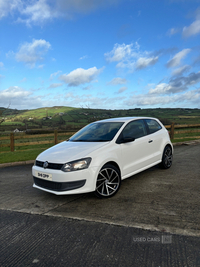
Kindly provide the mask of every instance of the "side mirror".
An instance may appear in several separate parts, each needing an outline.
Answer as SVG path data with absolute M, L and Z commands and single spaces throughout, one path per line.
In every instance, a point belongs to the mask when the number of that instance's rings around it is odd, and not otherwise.
M 125 143 L 132 142 L 136 139 L 135 138 L 129 137 L 124 137 L 126 138 L 122 138 L 120 141 L 120 143 Z

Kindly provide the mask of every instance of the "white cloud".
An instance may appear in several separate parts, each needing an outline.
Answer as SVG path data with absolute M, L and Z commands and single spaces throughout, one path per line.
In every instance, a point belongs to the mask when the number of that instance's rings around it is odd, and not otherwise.
M 54 95 L 50 94 L 38 95 L 34 95 L 33 92 L 26 90 L 21 87 L 17 86 L 10 86 L 10 87 L 4 90 L 0 91 L 0 106 L 8 106 L 8 104 L 10 104 L 10 108 L 25 109 L 29 109 L 47 106 L 64 105 L 63 101 L 62 103 L 63 97 L 60 97 L 56 102 L 56 98 Z
M 127 87 L 121 87 L 118 91 L 117 93 L 119 94 L 122 93 L 128 89 Z
M 54 83 L 52 84 L 48 87 L 49 89 L 54 88 L 60 87 L 64 84 L 60 83 Z
M 147 51 L 140 51 L 140 47 L 138 43 L 139 42 L 137 42 L 126 45 L 126 44 L 119 45 L 121 44 L 115 44 L 113 49 L 109 52 L 105 53 L 104 55 L 106 59 L 109 63 L 114 62 L 118 62 L 116 66 L 118 68 L 126 68 L 130 70 L 131 72 L 138 69 L 142 69 L 148 67 L 148 66 L 156 64 L 159 58 L 158 56 L 152 56 L 152 53 Z
M 123 45 L 117 44 L 115 44 L 113 50 L 104 54 L 108 62 L 116 62 L 124 60 L 127 56 L 128 57 L 136 56 L 136 54 L 133 50 L 133 44 L 128 45 L 122 44 Z
M 181 75 L 185 72 L 189 71 L 191 67 L 189 65 L 185 65 L 183 66 L 182 66 L 176 69 L 172 72 L 172 75 L 175 76 Z
M 31 26 L 33 24 L 42 24 L 50 20 L 57 18 L 63 17 L 67 19 L 73 18 L 75 14 L 81 13 L 84 14 L 88 13 L 98 8 L 102 7 L 116 4 L 119 0 L 86 0 L 88 1 L 82 0 L 53 0 L 55 1 L 49 0 L 33 0 L 29 1 L 25 0 L 0 0 L 0 19 L 11 14 L 15 12 L 18 16 L 17 21 L 24 23 L 28 26 Z
M 69 1 L 63 0 L 57 0 L 57 6 L 60 6 L 60 9 L 66 10 L 71 12 L 80 13 L 87 13 L 100 7 L 112 5 L 114 5 L 120 1 L 117 0 L 95 0 L 97 1 L 91 0 L 86 0 L 88 1 L 82 0 L 67 0 Z
M 61 72 L 60 70 L 56 72 L 51 74 L 50 76 L 50 80 L 53 80 L 56 76 L 62 72 L 62 70 Z
M 0 97 L 1 99 L 6 98 L 10 98 L 23 97 L 27 96 L 31 94 L 31 92 L 23 90 L 23 89 L 17 86 L 13 86 L 9 87 L 9 88 L 2 91 L 0 91 Z
M 65 105 L 69 106 L 78 107 L 84 107 L 86 106 L 92 108 L 100 108 L 111 109 L 122 108 L 122 100 L 127 98 L 125 96 L 109 97 L 106 96 L 104 97 L 100 95 L 96 96 L 89 94 L 82 94 L 84 95 L 77 94 L 77 95 L 73 92 L 68 92 L 65 96 L 66 100 Z
M 195 72 L 189 74 L 187 77 L 183 77 L 184 79 L 185 84 L 188 86 L 196 84 L 200 82 L 200 71 L 196 73 L 193 73 Z
M 109 82 L 106 84 L 110 85 L 120 85 L 128 83 L 126 82 L 128 81 L 124 78 L 116 77 L 118 78 L 114 78 Z
M 43 63 L 42 65 L 38 65 L 38 69 L 43 69 L 45 65 Z
M 18 19 L 18 22 L 25 22 L 29 27 L 32 23 L 35 24 L 40 24 L 45 22 L 46 21 L 59 16 L 59 14 L 57 10 L 50 5 L 50 0 L 49 3 L 45 0 L 37 0 L 39 1 L 34 1 L 30 4 L 26 5 L 22 10 L 21 8 L 21 14 L 27 17 L 25 19 L 21 18 Z
M 196 73 L 191 73 L 187 76 L 184 76 L 173 78 L 168 82 L 170 83 L 161 83 L 155 86 L 155 88 L 151 88 L 149 91 L 149 94 L 166 94 L 164 95 L 170 94 L 174 94 L 188 90 L 190 86 L 197 84 L 200 82 L 200 71 Z
M 158 56 L 154 57 L 151 57 L 147 58 L 143 57 L 139 58 L 136 63 L 136 69 L 142 69 L 148 67 L 148 66 L 156 64 L 158 60 Z
M 0 106 L 7 106 L 10 102 L 11 107 L 16 106 L 17 106 L 21 109 L 24 105 L 26 108 L 30 105 L 28 104 L 33 104 L 33 102 L 31 101 L 29 101 L 29 99 L 32 94 L 30 91 L 27 91 L 20 87 L 16 86 L 10 86 L 10 87 L 4 90 L 0 91 Z M 38 101 L 34 99 L 35 104 L 38 104 Z
M 170 93 L 174 91 L 174 87 L 172 85 L 164 83 L 162 83 L 157 85 L 156 86 L 156 87 L 152 89 L 150 89 L 149 93 L 152 94 L 166 94 Z
M 6 57 L 12 59 L 15 57 L 15 53 L 14 52 L 10 50 L 10 52 L 9 50 L 6 54 Z
M 182 95 L 182 98 L 180 98 L 180 101 L 189 101 L 187 102 L 191 101 L 189 102 L 194 103 L 200 107 L 200 89 L 197 89 L 193 90 L 186 92 Z
M 193 35 L 199 34 L 200 32 L 200 19 L 195 21 L 190 25 L 191 26 L 185 27 L 183 29 L 183 36 L 185 37 L 189 37 Z
M 3 62 L 0 62 L 0 68 L 3 68 L 4 66 Z
M 183 49 L 183 50 L 177 53 L 172 59 L 167 62 L 167 67 L 174 67 L 178 66 L 181 62 L 181 60 L 192 50 L 190 49 Z
M 137 99 L 137 105 L 141 106 L 145 106 L 149 105 L 150 106 L 157 105 L 161 105 L 161 106 L 166 104 L 170 104 L 173 98 L 174 101 L 174 97 L 167 96 L 163 97 L 165 96 L 151 96 L 147 95 L 149 96 L 143 96 Z
M 177 34 L 179 31 L 179 29 L 177 28 L 172 28 L 168 30 L 167 35 L 170 36 Z
M 27 42 L 21 45 L 18 52 L 16 53 L 15 57 L 18 62 L 23 62 L 32 68 L 36 66 L 35 65 L 39 60 L 39 62 L 43 60 L 43 57 L 51 47 L 50 43 L 42 39 L 37 40 L 33 39 L 32 43 L 29 43 Z
M 200 32 L 200 9 L 197 9 L 196 14 L 196 19 L 193 23 L 192 22 L 190 26 L 186 27 L 183 28 L 183 32 L 182 33 L 184 37 L 188 37 L 199 34 Z
M 2 19 L 2 18 L 7 16 L 16 10 L 20 9 L 21 7 L 22 9 L 22 1 L 20 0 L 0 0 L 0 19 Z
M 82 88 L 84 90 L 89 90 L 93 88 L 93 86 L 91 85 L 89 85 Z
M 61 76 L 58 78 L 68 84 L 68 86 L 79 86 L 79 85 L 92 82 L 103 69 L 98 69 L 95 67 L 92 68 L 87 69 L 79 68 L 75 70 L 74 70 L 68 74 L 59 75 Z
M 173 104 L 175 107 L 180 106 L 185 107 L 185 105 L 193 107 L 194 105 L 200 107 L 200 89 L 195 89 L 183 93 L 179 93 L 174 95 L 156 95 L 147 93 L 147 94 L 134 95 L 130 98 L 129 99 L 124 101 L 124 103 L 128 106 L 139 106 L 139 107 L 143 106 L 147 106 L 151 107 L 154 106 L 158 106 L 162 107 L 165 106 L 172 107 Z
M 78 59 L 83 60 L 89 57 L 86 55 L 85 55 L 83 56 Z

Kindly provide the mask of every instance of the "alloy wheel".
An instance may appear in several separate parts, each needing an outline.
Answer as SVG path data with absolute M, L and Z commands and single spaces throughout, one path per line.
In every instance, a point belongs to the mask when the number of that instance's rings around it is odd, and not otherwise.
M 102 197 L 110 197 L 114 195 L 118 190 L 120 186 L 121 182 L 120 174 L 119 173 L 118 169 L 111 165 L 105 165 L 100 171 L 98 177 L 97 176 L 96 190 L 95 192 L 97 196 Z
M 173 158 L 172 151 L 171 147 L 167 146 L 164 151 L 163 157 L 163 161 L 162 161 L 164 168 L 170 168 L 172 164 Z

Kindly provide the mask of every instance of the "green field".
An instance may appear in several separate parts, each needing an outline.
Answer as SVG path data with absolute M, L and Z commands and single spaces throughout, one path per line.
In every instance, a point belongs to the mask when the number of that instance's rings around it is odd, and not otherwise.
M 155 117 L 160 119 L 165 125 L 170 124 L 173 122 L 176 124 L 195 124 L 200 123 L 200 109 L 191 109 L 169 108 L 143 109 L 110 110 L 98 109 L 75 108 L 62 106 L 60 107 L 50 107 L 42 108 L 31 110 L 20 110 L 6 109 L 0 108 L 1 116 L 5 118 L 4 122 L 0 124 L 0 133 L 4 131 L 12 131 L 17 128 L 22 131 L 30 129 L 42 129 L 44 130 L 48 128 L 55 129 L 69 130 L 73 129 L 77 129 L 82 127 L 90 122 L 107 118 L 120 117 L 138 116 L 142 116 Z

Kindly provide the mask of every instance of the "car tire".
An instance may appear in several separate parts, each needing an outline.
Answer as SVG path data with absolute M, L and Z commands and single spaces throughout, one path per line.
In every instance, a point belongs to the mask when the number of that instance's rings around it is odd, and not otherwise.
M 107 198 L 111 197 L 115 195 L 119 189 L 121 184 L 121 177 L 120 172 L 118 168 L 110 164 L 105 164 L 101 169 L 99 172 L 96 183 L 96 188 L 95 192 L 94 192 L 97 197 L 102 198 Z
M 173 159 L 173 155 L 171 146 L 167 145 L 169 146 L 166 146 L 163 153 L 162 160 L 161 164 L 162 168 L 167 169 L 171 167 Z

